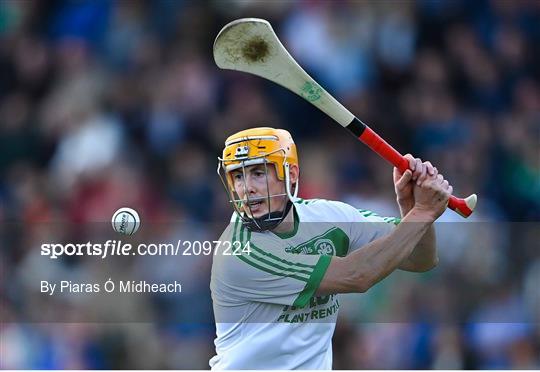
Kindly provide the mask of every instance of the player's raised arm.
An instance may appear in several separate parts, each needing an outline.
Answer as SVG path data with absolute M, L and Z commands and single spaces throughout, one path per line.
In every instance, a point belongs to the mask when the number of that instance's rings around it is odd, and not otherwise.
M 317 291 L 318 294 L 364 292 L 398 268 L 403 261 L 408 258 L 432 224 L 445 210 L 452 188 L 441 175 L 428 176 L 424 181 L 415 191 L 415 205 L 403 219 L 401 223 L 388 235 L 374 241 L 345 257 L 333 257 L 324 277 Z

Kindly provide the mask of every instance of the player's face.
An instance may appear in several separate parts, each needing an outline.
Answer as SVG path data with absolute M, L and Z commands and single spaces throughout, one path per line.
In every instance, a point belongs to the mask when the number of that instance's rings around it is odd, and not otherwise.
M 248 215 L 254 218 L 262 217 L 272 212 L 284 210 L 287 198 L 285 194 L 285 187 L 284 182 L 278 179 L 274 165 L 270 164 L 265 166 L 261 164 L 249 166 L 245 168 L 245 177 L 242 169 L 236 170 L 231 172 L 235 190 L 241 200 L 244 200 L 243 209 Z M 269 203 L 268 195 L 281 195 L 279 196 L 271 197 Z

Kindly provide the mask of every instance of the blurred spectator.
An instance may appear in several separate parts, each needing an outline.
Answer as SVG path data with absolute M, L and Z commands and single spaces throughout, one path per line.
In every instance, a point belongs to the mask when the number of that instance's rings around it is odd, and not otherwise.
M 286 46 L 311 75 L 399 149 L 432 161 L 451 180 L 458 194 L 479 193 L 479 209 L 467 222 L 447 211 L 437 225 L 441 263 L 435 271 L 422 275 L 396 273 L 362 296 L 342 296 L 341 317 L 334 339 L 335 369 L 507 368 L 540 369 L 540 257 L 538 253 L 540 206 L 540 85 L 539 81 L 540 3 L 534 0 L 428 1 L 308 1 L 280 2 L 238 1 L 201 3 L 193 1 L 24 1 L 2 0 L 0 12 L 0 369 L 206 369 L 213 350 L 213 323 L 209 293 L 210 257 L 130 257 L 120 261 L 87 257 L 53 260 L 39 256 L 40 243 L 119 238 L 111 235 L 109 219 L 115 209 L 128 205 L 140 211 L 143 227 L 130 241 L 214 240 L 230 218 L 231 212 L 215 171 L 223 142 L 230 133 L 253 126 L 287 127 L 299 142 L 301 171 L 300 196 L 337 199 L 385 215 L 397 215 L 391 181 L 391 167 L 336 128 L 334 123 L 293 94 L 259 79 L 215 68 L 211 54 L 212 41 L 222 25 L 238 17 L 267 17 Z M 46 278 L 88 281 L 113 276 L 118 279 L 179 280 L 185 287 L 182 296 L 166 294 L 109 299 L 68 295 L 55 303 L 36 290 L 35 283 Z

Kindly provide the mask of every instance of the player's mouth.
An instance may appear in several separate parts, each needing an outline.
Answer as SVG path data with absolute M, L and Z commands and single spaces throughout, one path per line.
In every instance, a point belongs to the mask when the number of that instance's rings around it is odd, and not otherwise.
M 261 200 L 257 200 L 259 201 L 252 201 L 247 204 L 248 208 L 253 212 L 259 211 L 260 208 L 261 210 L 262 204 L 265 202 Z
M 264 208 L 265 200 L 261 198 L 262 199 L 254 200 L 249 200 L 251 201 L 245 203 L 245 208 L 247 212 L 253 215 L 264 213 L 266 213 L 266 209 L 265 211 Z

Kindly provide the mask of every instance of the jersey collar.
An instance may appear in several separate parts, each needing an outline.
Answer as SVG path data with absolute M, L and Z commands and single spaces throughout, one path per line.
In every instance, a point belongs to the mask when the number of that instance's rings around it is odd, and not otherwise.
M 294 223 L 293 230 L 286 232 L 281 233 L 272 231 L 272 233 L 282 239 L 286 239 L 294 237 L 298 231 L 299 225 L 299 217 L 296 208 L 297 207 L 293 204 L 292 208 L 293 210 L 293 217 Z

